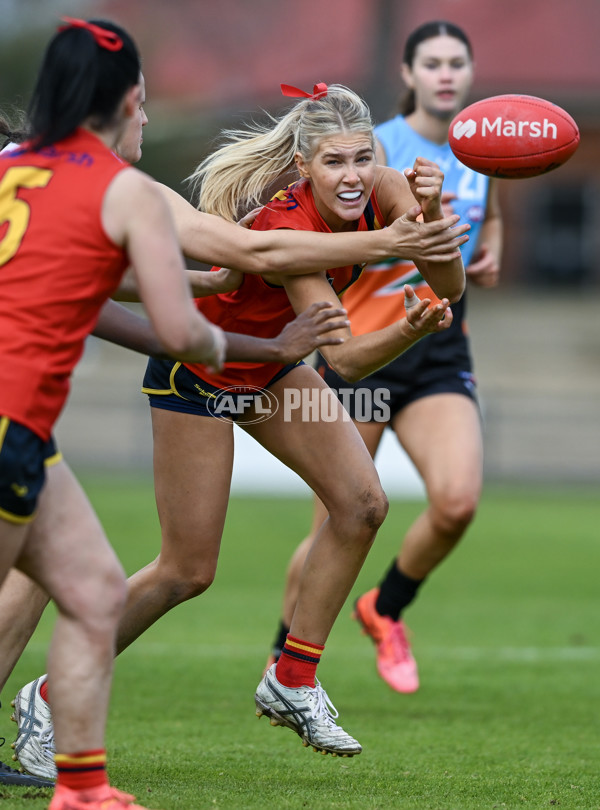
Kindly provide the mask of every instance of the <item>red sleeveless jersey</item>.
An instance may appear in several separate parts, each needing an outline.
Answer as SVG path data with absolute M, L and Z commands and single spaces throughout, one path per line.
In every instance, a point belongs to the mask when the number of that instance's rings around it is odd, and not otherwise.
M 284 288 L 269 283 L 260 276 L 245 274 L 240 288 L 230 293 L 196 299 L 197 307 L 206 317 L 227 331 L 267 338 L 277 337 L 286 324 L 296 317 Z M 332 232 L 317 210 L 309 181 L 300 180 L 277 193 L 262 210 L 253 224 L 253 228 L 259 230 L 288 229 Z M 263 388 L 284 366 L 277 363 L 228 363 L 219 374 L 210 375 L 201 364 L 185 364 L 191 371 L 217 387 L 237 386 L 247 384 Z M 355 265 L 336 268 L 327 272 L 328 279 L 335 292 L 339 295 L 359 278 L 363 267 Z M 385 223 L 373 191 L 363 214 L 358 222 L 357 231 L 375 230 L 383 227 Z
M 93 330 L 101 307 L 116 288 L 127 265 L 126 252 L 110 240 L 101 224 L 101 207 L 107 187 L 116 174 L 128 166 L 90 132 L 79 128 L 71 136 L 38 152 L 29 150 L 26 143 L 21 148 L 0 154 L 0 414 L 24 425 L 43 438 L 47 439 L 68 395 L 70 375 L 82 353 L 86 336 Z

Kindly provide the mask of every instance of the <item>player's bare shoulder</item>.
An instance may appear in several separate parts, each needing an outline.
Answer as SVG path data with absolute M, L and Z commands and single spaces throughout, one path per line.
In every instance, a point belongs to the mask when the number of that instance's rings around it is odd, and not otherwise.
M 129 215 L 132 205 L 136 205 L 139 201 L 143 181 L 138 177 L 142 173 L 134 168 L 128 166 L 115 175 L 108 186 L 103 199 L 101 216 L 104 229 L 109 238 L 117 245 L 124 245 L 128 229 Z
M 102 213 L 102 220 L 104 228 L 107 234 L 116 244 L 122 245 L 126 242 L 127 234 L 133 221 L 137 219 L 143 219 L 147 222 L 159 217 L 168 217 L 170 213 L 165 197 L 154 180 L 144 173 L 133 167 L 128 167 L 117 173 L 109 185 L 103 200 Z

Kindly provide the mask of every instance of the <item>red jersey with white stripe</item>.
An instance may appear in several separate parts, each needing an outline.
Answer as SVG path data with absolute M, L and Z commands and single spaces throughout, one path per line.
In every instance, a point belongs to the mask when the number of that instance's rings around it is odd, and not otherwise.
M 109 239 L 102 226 L 101 212 L 104 195 L 115 174 L 128 167 L 94 135 L 83 129 L 77 129 L 71 136 L 38 152 L 29 150 L 26 144 L 16 150 L 0 153 L 0 414 L 24 425 L 46 440 L 68 396 L 70 375 L 82 353 L 86 336 L 93 330 L 101 307 L 116 288 L 128 263 L 125 251 Z
M 260 276 L 246 274 L 239 288 L 233 292 L 197 299 L 197 307 L 205 316 L 225 330 L 267 338 L 277 337 L 286 324 L 296 317 L 284 288 L 269 283 Z M 317 210 L 309 181 L 300 180 L 277 193 L 262 210 L 253 224 L 253 228 L 258 230 L 289 229 L 332 232 Z M 184 364 L 193 372 L 214 386 L 223 387 L 247 384 L 263 388 L 284 367 L 277 363 L 228 363 L 219 374 L 209 375 L 204 366 L 195 364 Z M 361 276 L 362 266 L 352 265 L 327 271 L 327 277 L 334 291 L 339 295 Z M 380 229 L 385 223 L 373 191 L 363 214 L 358 222 L 357 231 Z

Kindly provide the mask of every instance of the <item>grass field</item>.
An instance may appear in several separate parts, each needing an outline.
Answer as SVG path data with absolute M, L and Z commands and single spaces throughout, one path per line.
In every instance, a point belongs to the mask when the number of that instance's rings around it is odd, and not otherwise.
M 600 808 L 600 588 L 600 502 L 596 492 L 541 490 L 498 491 L 488 488 L 468 537 L 425 587 L 407 616 L 421 675 L 421 691 L 408 697 L 395 694 L 376 676 L 372 644 L 350 619 L 352 597 L 374 584 L 391 559 L 404 529 L 423 506 L 417 502 L 396 501 L 330 639 L 318 674 L 340 712 L 340 721 L 363 745 L 363 754 L 350 760 L 325 757 L 303 748 L 297 735 L 255 718 L 253 696 L 278 619 L 284 564 L 310 522 L 308 500 L 232 498 L 217 581 L 207 594 L 174 610 L 118 659 L 107 739 L 111 780 L 154 810 L 184 810 L 265 808 L 383 810 L 480 810 L 496 808 Z M 158 527 L 150 482 L 83 479 L 128 572 L 150 559 L 158 550 Z M 15 737 L 7 706 L 19 687 L 42 672 L 53 617 L 48 612 L 3 693 L 0 734 L 9 740 L 0 753 L 8 760 L 8 742 Z M 0 788 L 0 807 L 12 810 L 47 808 L 49 791 Z

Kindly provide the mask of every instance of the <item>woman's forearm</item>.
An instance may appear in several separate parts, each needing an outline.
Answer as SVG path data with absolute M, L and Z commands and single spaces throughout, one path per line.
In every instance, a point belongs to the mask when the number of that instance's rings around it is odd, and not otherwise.
M 180 236 L 184 254 L 193 259 L 254 274 L 277 272 L 289 275 L 310 273 L 335 267 L 379 261 L 393 256 L 400 250 L 400 241 L 393 229 L 382 229 L 377 231 L 329 234 L 292 230 L 274 230 L 268 231 L 248 230 L 213 216 L 197 212 L 196 227 L 186 229 Z
M 333 347 L 324 347 L 321 351 L 330 365 L 338 375 L 348 382 L 354 383 L 368 376 L 389 363 L 405 351 L 413 346 L 421 337 L 409 324 L 405 317 L 384 329 L 349 338 L 341 345 Z
M 441 263 L 435 263 L 419 260 L 415 262 L 419 271 L 438 298 L 447 298 L 452 303 L 458 301 L 464 293 L 466 276 L 462 258 L 460 256 L 450 261 Z
M 144 354 L 163 358 L 168 356 L 148 319 L 133 312 L 115 301 L 108 299 L 101 311 L 96 326 L 92 333 L 95 336 L 131 350 Z
M 406 241 L 405 233 L 395 226 L 373 231 L 331 234 L 289 230 L 258 231 L 240 227 L 219 217 L 198 211 L 178 193 L 165 186 L 161 186 L 173 214 L 182 250 L 189 258 L 212 265 L 231 268 L 254 274 L 273 272 L 289 274 L 305 274 L 353 264 L 363 264 L 401 255 Z

